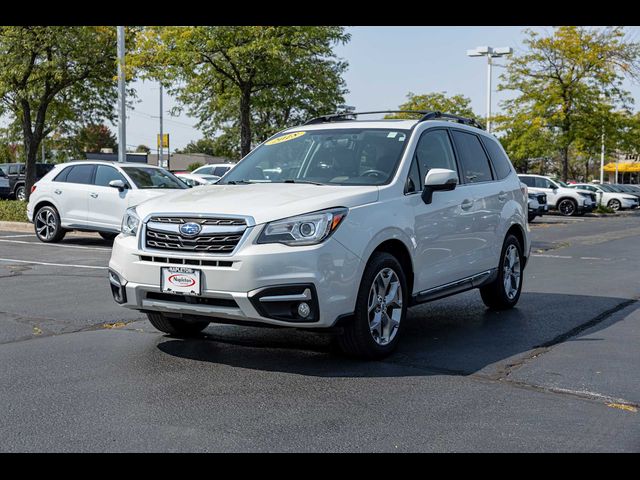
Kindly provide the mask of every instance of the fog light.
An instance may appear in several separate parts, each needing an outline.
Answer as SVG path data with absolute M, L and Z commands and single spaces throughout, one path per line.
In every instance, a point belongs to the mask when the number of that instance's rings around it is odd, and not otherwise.
M 300 317 L 305 318 L 309 316 L 311 312 L 311 308 L 310 307 L 307 303 L 303 302 L 301 302 L 298 306 L 297 310 Z

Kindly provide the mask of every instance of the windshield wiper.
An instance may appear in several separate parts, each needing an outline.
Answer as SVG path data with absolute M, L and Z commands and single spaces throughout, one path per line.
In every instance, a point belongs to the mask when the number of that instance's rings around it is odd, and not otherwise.
M 235 185 L 244 184 L 249 184 L 253 183 L 252 181 L 242 179 L 244 180 L 231 180 L 226 182 L 225 184 Z
M 326 184 L 318 182 L 305 180 L 287 179 L 286 179 L 281 182 L 283 183 L 301 183 L 305 184 L 322 185 L 326 185 Z

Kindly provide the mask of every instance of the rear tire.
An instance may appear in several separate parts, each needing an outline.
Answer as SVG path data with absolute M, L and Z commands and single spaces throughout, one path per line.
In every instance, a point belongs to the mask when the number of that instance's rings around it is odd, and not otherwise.
M 365 269 L 356 301 L 356 307 L 353 318 L 343 327 L 343 332 L 337 338 L 339 347 L 347 355 L 364 359 L 372 359 L 381 358 L 391 354 L 396 347 L 406 315 L 409 294 L 404 272 L 400 263 L 394 256 L 388 253 L 380 252 L 373 255 Z
M 503 310 L 512 308 L 517 304 L 522 290 L 522 267 L 523 263 L 522 248 L 518 239 L 514 235 L 510 234 L 506 237 L 501 253 L 497 276 L 494 281 L 480 288 L 481 297 L 487 307 L 494 310 Z
M 26 200 L 26 190 L 24 185 L 19 185 L 15 190 L 15 197 L 17 200 L 24 201 Z
M 52 206 L 46 205 L 37 210 L 33 218 L 35 234 L 40 241 L 47 243 L 56 243 L 63 239 L 67 231 L 61 227 L 60 217 L 56 209 Z
M 99 234 L 104 240 L 111 241 L 115 239 L 117 237 L 118 233 L 104 232 L 98 232 Z
M 531 223 L 537 216 L 536 214 L 528 214 L 528 222 Z
M 186 321 L 173 318 L 167 317 L 160 313 L 154 312 L 148 312 L 147 315 L 148 319 L 153 326 L 160 331 L 177 337 L 191 337 L 197 335 L 208 326 L 210 322 L 206 321 Z

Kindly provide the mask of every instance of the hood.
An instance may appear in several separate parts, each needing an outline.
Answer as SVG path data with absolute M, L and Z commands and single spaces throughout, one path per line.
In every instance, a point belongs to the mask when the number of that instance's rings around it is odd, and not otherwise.
M 219 185 L 203 186 L 165 195 L 144 202 L 136 208 L 141 220 L 152 214 L 193 214 L 214 215 L 218 214 L 250 216 L 259 224 L 288 217 L 333 207 L 353 207 L 374 202 L 378 199 L 378 186 L 341 186 L 302 184 L 265 183 L 238 185 Z

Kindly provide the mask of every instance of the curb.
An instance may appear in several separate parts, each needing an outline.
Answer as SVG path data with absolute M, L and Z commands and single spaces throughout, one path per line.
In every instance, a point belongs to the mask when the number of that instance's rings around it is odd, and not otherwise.
M 34 228 L 32 224 L 27 222 L 0 221 L 0 230 L 16 231 L 21 232 L 27 232 L 32 233 Z

